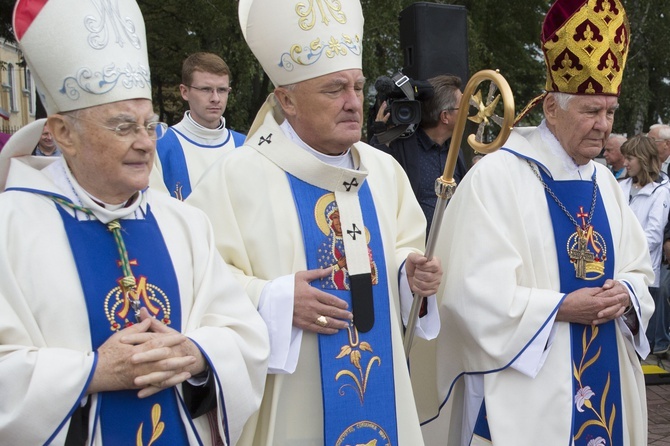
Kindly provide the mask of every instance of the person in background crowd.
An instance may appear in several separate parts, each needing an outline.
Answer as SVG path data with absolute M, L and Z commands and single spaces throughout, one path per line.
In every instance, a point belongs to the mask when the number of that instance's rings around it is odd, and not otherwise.
M 663 124 L 653 124 L 650 128 L 647 136 L 653 140 L 658 151 L 659 158 L 661 163 L 661 172 L 667 175 L 668 173 L 668 167 L 670 164 L 670 126 Z
M 50 132 L 48 127 L 45 123 L 40 139 L 38 143 L 32 153 L 32 155 L 37 156 L 61 156 L 61 152 L 58 148 Z
M 605 145 L 603 153 L 608 166 L 616 179 L 620 180 L 626 177 L 626 168 L 624 164 L 625 160 L 621 152 L 621 147 L 626 141 L 626 137 L 619 134 L 610 134 Z
M 156 172 L 152 177 L 152 187 L 163 190 L 163 184 L 155 180 L 162 176 L 163 183 L 172 196 L 181 200 L 187 198 L 206 170 L 221 156 L 244 142 L 245 135 L 226 128 L 226 122 L 223 116 L 232 90 L 230 69 L 221 57 L 213 53 L 199 52 L 191 55 L 184 60 L 182 67 L 182 82 L 180 86 L 181 97 L 190 104 L 181 121 L 168 129 L 165 136 L 157 142 Z
M 664 341 L 664 336 L 655 339 L 654 354 L 658 356 L 666 356 L 670 350 L 670 267 L 668 261 L 670 258 L 670 217 L 664 229 L 663 244 L 663 258 L 660 270 L 659 292 L 657 301 L 657 305 L 654 315 L 657 319 L 656 325 L 657 329 L 664 328 L 668 338 Z
M 440 75 L 427 80 L 433 86 L 433 95 L 428 99 L 421 101 L 421 121 L 416 131 L 407 137 L 395 139 L 386 144 L 380 143 L 376 134 L 370 141 L 371 145 L 393 156 L 406 172 L 415 195 L 421 206 L 427 221 L 429 231 L 437 200 L 435 189 L 435 180 L 442 176 L 449 150 L 449 146 L 456 122 L 457 115 L 462 95 L 460 78 L 452 75 Z M 460 150 L 454 174 L 454 180 L 459 183 L 468 170 Z M 387 122 L 390 115 L 386 110 L 386 101 L 381 104 L 377 116 L 377 121 Z

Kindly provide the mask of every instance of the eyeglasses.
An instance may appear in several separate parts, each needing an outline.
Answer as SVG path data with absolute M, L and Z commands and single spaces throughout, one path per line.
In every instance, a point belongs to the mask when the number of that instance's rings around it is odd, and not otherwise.
M 141 129 L 145 131 L 150 139 L 155 141 L 162 138 L 165 134 L 169 126 L 166 123 L 157 121 L 149 122 L 143 126 L 132 122 L 125 122 L 120 124 L 115 127 L 109 127 L 92 120 L 85 119 L 70 115 L 67 116 L 74 119 L 91 123 L 100 127 L 114 132 L 118 138 L 126 141 L 136 139 L 140 135 Z
M 456 108 L 448 108 L 441 110 L 444 111 L 458 111 L 459 109 L 459 107 L 454 107 Z
M 211 87 L 199 87 L 187 85 L 187 87 L 194 89 L 203 93 L 207 95 L 212 95 L 216 90 L 216 92 L 219 96 L 223 96 L 229 94 L 233 88 L 229 87 L 219 87 L 215 88 Z
M 665 142 L 667 140 L 665 139 L 654 139 L 656 138 L 652 139 L 655 143 Z

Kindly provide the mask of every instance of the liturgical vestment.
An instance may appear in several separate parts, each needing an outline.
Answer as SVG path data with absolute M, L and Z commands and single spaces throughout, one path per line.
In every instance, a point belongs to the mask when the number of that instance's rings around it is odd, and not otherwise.
M 437 364 L 438 404 L 443 406 L 439 418 L 423 413 L 424 429 L 427 444 L 459 446 L 473 444 L 489 444 L 471 433 L 484 397 L 488 424 L 495 445 L 571 444 L 573 412 L 586 409 L 573 390 L 574 363 L 571 354 L 570 323 L 555 321 L 556 313 L 566 294 L 561 288 L 558 259 L 569 255 L 565 238 L 558 246 L 553 235 L 559 219 L 575 230 L 554 199 L 548 194 L 537 176 L 541 168 L 547 181 L 574 181 L 585 186 L 584 210 L 570 209 L 577 221 L 586 220 L 592 203 L 593 174 L 597 180 L 598 206 L 603 206 L 610 228 L 594 227 L 595 231 L 611 233 L 611 245 L 597 255 L 611 264 L 612 277 L 628 287 L 640 328 L 634 335 L 621 317 L 613 322 L 616 345 L 611 358 L 619 369 L 621 401 L 614 416 L 609 405 L 602 410 L 599 402 L 603 392 L 589 395 L 596 410 L 623 425 L 622 436 L 613 443 L 630 446 L 646 444 L 647 427 L 644 379 L 638 356 L 645 357 L 650 350 L 644 333 L 654 307 L 647 287 L 654 279 L 644 234 L 618 184 L 606 167 L 593 161 L 578 167 L 543 123 L 537 128 L 515 129 L 502 149 L 485 157 L 463 180 L 447 208 L 436 254 L 443 256 L 445 275 L 440 306 L 442 329 L 437 342 Z M 573 444 L 587 445 L 586 434 Z M 581 280 L 579 287 L 595 286 L 588 280 Z M 598 441 L 600 434 L 591 438 L 595 444 L 611 444 Z M 551 206 L 556 207 L 554 221 L 550 216 Z M 588 368 L 598 366 L 601 357 Z
M 100 285 L 110 293 L 85 296 L 86 284 L 97 280 L 95 272 L 84 279 L 80 277 L 65 225 L 96 225 L 120 219 L 130 263 L 146 295 L 142 305 L 160 312 L 163 321 L 170 326 L 181 325 L 181 331 L 198 345 L 209 365 L 209 379 L 213 380 L 217 406 L 214 427 L 228 445 L 236 442 L 248 417 L 258 409 L 267 369 L 268 345 L 266 327 L 235 278 L 216 252 L 211 226 L 203 213 L 162 193 L 140 192 L 130 205 L 113 210 L 102 207 L 80 187 L 61 158 L 46 163 L 33 157 L 12 158 L 5 192 L 0 195 L 0 246 L 3 254 L 0 258 L 0 372 L 3 390 L 0 405 L 0 430 L 3 444 L 64 444 L 73 411 L 82 406 L 89 407 L 88 444 L 102 445 L 98 406 L 99 394 L 84 395 L 97 363 L 97 355 L 92 347 L 87 304 L 98 314 L 105 311 L 111 322 L 96 326 L 108 337 L 112 335 L 121 306 L 114 306 L 117 281 Z M 167 255 L 155 260 L 165 265 L 159 271 L 176 275 L 178 299 L 155 286 L 161 274 L 140 278 L 142 265 L 136 265 L 135 258 L 158 255 L 140 240 L 133 243 L 127 228 L 149 221 L 149 215 L 160 231 L 152 231 L 167 248 Z M 178 416 L 186 429 L 189 444 L 213 444 L 207 414 L 192 420 L 181 403 Z M 92 259 L 100 258 L 101 267 L 120 262 L 112 241 L 112 252 L 93 252 Z M 159 433 L 161 418 L 146 414 L 143 433 Z M 54 196 L 91 210 L 90 214 L 59 205 L 50 196 Z M 184 397 L 180 385 L 160 392 L 179 392 L 173 397 L 178 401 Z M 134 407 L 125 407 L 115 418 L 122 420 Z M 133 434 L 142 430 L 141 426 L 128 423 L 127 428 Z M 103 225 L 101 238 L 112 235 Z
M 206 210 L 213 224 L 219 250 L 226 260 L 234 269 L 254 302 L 257 306 L 265 286 L 272 280 L 308 269 L 300 219 L 295 203 L 301 196 L 294 197 L 286 170 L 308 183 L 314 184 L 334 174 L 351 188 L 367 183 L 373 199 L 381 237 L 388 280 L 388 292 L 383 299 L 388 299 L 391 345 L 395 387 L 387 390 L 387 395 L 395 391 L 395 410 L 399 445 L 419 445 L 423 443 L 402 344 L 402 326 L 398 293 L 398 274 L 409 253 L 423 251 L 425 221 L 407 179 L 400 166 L 389 156 L 363 143 L 357 143 L 350 149 L 356 169 L 339 169 L 322 162 L 289 139 L 279 126 L 285 118 L 271 95 L 257 116 L 245 145 L 226 155 L 207 173 L 187 202 Z M 296 370 L 290 374 L 280 373 L 269 375 L 260 412 L 255 426 L 249 423 L 240 444 L 308 446 L 324 444 L 324 417 L 319 359 L 318 335 L 302 331 Z M 282 159 L 272 161 L 273 154 L 264 155 L 262 151 L 272 151 Z M 277 165 L 288 160 L 290 167 L 284 168 Z M 271 296 L 264 305 L 277 304 Z M 372 380 L 377 369 L 375 365 L 369 374 Z M 367 352 L 363 352 L 361 363 L 365 365 Z M 375 252 L 371 252 L 371 258 L 377 259 Z

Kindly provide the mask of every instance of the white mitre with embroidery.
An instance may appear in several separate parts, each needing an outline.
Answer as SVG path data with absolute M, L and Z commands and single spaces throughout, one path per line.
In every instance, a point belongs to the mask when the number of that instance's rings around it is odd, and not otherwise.
M 339 71 L 351 69 L 362 69 L 362 43 L 364 18 L 359 0 L 301 0 L 239 0 L 239 18 L 242 31 L 248 45 L 275 86 L 287 85 Z
M 75 110 L 130 99 L 142 98 L 151 99 L 151 89 L 144 21 L 140 10 L 135 0 L 18 0 L 14 10 L 13 27 L 16 38 L 34 77 L 39 95 L 48 114 Z

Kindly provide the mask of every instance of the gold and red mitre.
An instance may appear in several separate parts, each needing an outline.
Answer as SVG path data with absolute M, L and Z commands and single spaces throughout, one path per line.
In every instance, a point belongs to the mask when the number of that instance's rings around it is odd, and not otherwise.
M 627 17 L 620 0 L 557 0 L 550 8 L 544 20 L 541 39 L 547 70 L 546 92 L 560 92 L 574 94 L 619 95 L 630 42 L 630 29 Z
M 619 95 L 630 42 L 630 29 L 627 17 L 620 0 L 557 0 L 550 8 L 543 23 L 541 42 L 546 64 L 547 78 L 544 93 L 530 101 L 515 119 L 515 125 L 521 121 L 536 105 L 542 101 L 548 92 L 559 92 L 572 94 Z

